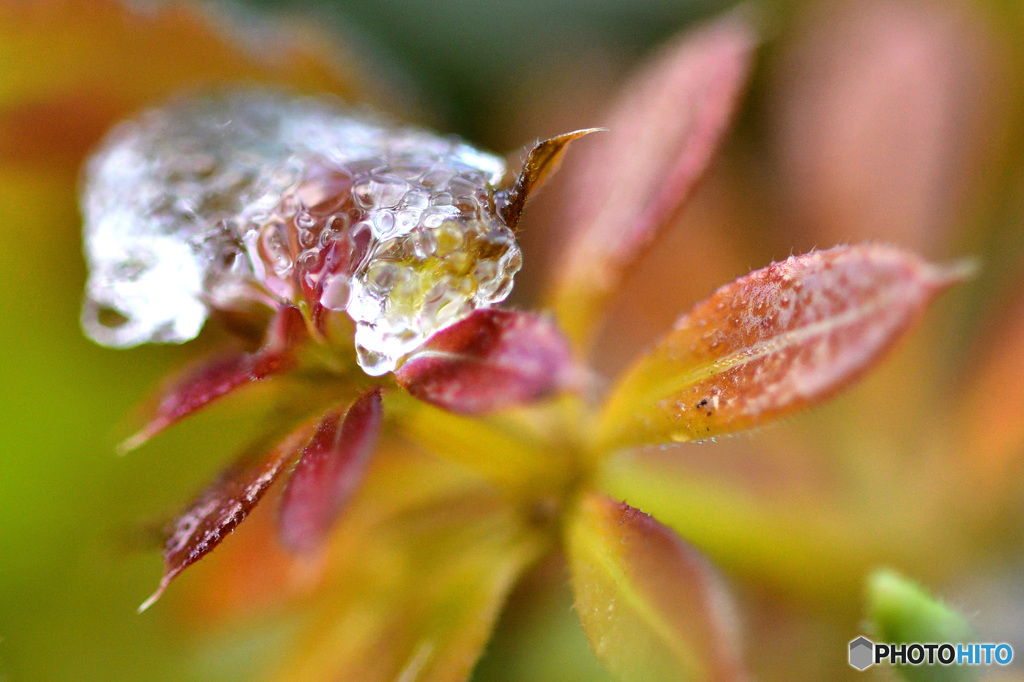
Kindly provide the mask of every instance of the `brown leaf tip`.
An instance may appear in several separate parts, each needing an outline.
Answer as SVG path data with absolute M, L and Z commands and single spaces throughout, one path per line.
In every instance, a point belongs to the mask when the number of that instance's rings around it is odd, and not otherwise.
M 573 141 L 588 134 L 608 130 L 603 128 L 591 128 L 578 130 L 538 142 L 530 149 L 522 168 L 507 193 L 499 196 L 499 212 L 507 225 L 514 229 L 518 224 L 527 199 L 545 183 L 557 171 L 568 145 Z

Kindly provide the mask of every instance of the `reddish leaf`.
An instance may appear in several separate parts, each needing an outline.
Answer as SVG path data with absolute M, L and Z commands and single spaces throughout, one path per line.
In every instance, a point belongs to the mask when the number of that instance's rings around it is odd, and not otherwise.
M 536 400 L 575 384 L 578 376 L 568 344 L 551 320 L 528 313 L 481 309 L 459 322 L 435 334 L 394 372 L 399 384 L 420 400 L 460 414 L 481 414 Z
M 867 245 L 834 249 L 791 258 L 745 276 L 724 287 L 679 320 L 674 330 L 649 354 L 638 360 L 612 393 L 603 416 L 601 439 L 607 448 L 702 439 L 751 427 L 820 401 L 836 393 L 876 363 L 923 311 L 937 293 L 966 276 L 965 267 L 937 268 L 908 253 L 889 247 Z
M 267 454 L 259 456 L 250 450 L 200 495 L 174 523 L 169 531 L 164 553 L 165 570 L 158 589 L 138 608 L 141 613 L 157 601 L 175 577 L 211 551 L 240 524 L 258 503 L 270 486 L 297 456 L 301 443 L 309 437 L 310 425 L 305 425 L 294 432 Z
M 738 642 L 739 634 L 729 597 L 710 563 L 660 522 L 628 505 L 592 494 L 584 497 L 568 529 L 569 558 L 576 601 L 576 608 L 595 653 L 610 670 L 623 680 L 642 682 L 693 680 L 737 680 L 746 678 L 739 661 Z
M 566 262 L 559 268 L 553 303 L 560 323 L 574 343 L 588 347 L 608 295 L 615 291 L 625 269 L 681 208 L 711 160 L 729 122 L 747 78 L 755 37 L 749 24 L 735 13 L 682 38 L 671 45 L 632 81 L 606 123 L 609 134 L 593 141 L 574 161 L 575 175 L 568 171 L 565 186 L 569 192 L 561 222 L 581 226 L 566 248 Z
M 383 414 L 380 390 L 376 388 L 363 394 L 342 418 L 341 412 L 331 413 L 320 422 L 316 433 L 303 449 L 301 457 L 284 490 L 280 511 L 280 533 L 283 544 L 293 551 L 307 551 L 317 548 L 327 536 L 334 522 L 347 505 L 363 474 L 374 449 Z
M 269 328 L 265 345 L 257 352 L 218 356 L 201 362 L 170 382 L 160 393 L 150 421 L 139 431 L 121 444 L 118 451 L 127 452 L 141 445 L 159 432 L 206 407 L 215 401 L 242 386 L 288 370 L 294 362 L 293 352 L 305 334 L 304 322 L 297 308 L 287 307 L 282 309 Z

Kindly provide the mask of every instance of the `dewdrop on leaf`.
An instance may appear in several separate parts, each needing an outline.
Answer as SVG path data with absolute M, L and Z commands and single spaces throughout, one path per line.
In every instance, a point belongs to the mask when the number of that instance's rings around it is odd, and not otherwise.
M 149 342 L 184 342 L 196 337 L 212 310 L 230 310 L 253 305 L 305 304 L 305 309 L 346 312 L 356 324 L 355 340 L 358 362 L 369 375 L 382 375 L 437 331 L 508 296 L 522 259 L 513 230 L 523 198 L 504 188 L 505 161 L 452 138 L 398 125 L 364 111 L 350 109 L 329 98 L 299 98 L 269 91 L 239 90 L 175 100 L 116 126 L 87 164 L 82 198 L 85 250 L 90 271 L 82 317 L 86 333 L 100 344 L 122 348 Z

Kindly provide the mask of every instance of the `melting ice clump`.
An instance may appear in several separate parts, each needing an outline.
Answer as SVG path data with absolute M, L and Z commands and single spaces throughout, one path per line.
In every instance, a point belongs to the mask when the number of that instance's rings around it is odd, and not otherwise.
M 327 99 L 299 98 L 262 91 L 238 91 L 175 101 L 117 126 L 87 164 L 83 196 L 85 250 L 90 269 L 82 320 L 87 334 L 103 345 L 123 347 L 149 342 L 183 342 L 196 337 L 212 309 L 229 310 L 259 304 L 301 303 L 314 320 L 330 311 L 345 311 L 355 321 L 358 362 L 368 374 L 381 375 L 433 333 L 477 309 L 506 298 L 522 260 L 513 232 L 496 214 L 493 194 L 505 171 L 503 161 L 454 139 L 398 126 Z

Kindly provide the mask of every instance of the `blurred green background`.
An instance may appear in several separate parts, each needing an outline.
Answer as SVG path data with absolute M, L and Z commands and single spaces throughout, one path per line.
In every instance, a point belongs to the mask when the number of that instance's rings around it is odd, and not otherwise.
M 203 567 L 184 577 L 152 611 L 138 617 L 134 610 L 156 585 L 161 566 L 156 551 L 144 550 L 147 522 L 174 510 L 215 475 L 249 427 L 256 397 L 221 405 L 123 459 L 115 456 L 114 445 L 130 431 L 132 410 L 167 371 L 217 344 L 215 329 L 187 347 L 145 347 L 127 351 L 103 349 L 84 339 L 77 321 L 86 271 L 80 251 L 74 154 L 46 150 L 46 130 L 33 143 L 43 151 L 25 154 L 9 139 L 0 144 L 0 353 L 0 680 L 252 680 L 287 631 L 288 623 L 205 630 L 180 596 L 202 583 Z M 939 259 L 970 252 L 985 257 L 986 271 L 969 289 L 947 301 L 922 332 L 923 344 L 944 349 L 941 364 L 910 351 L 847 400 L 772 430 L 766 452 L 798 434 L 805 452 L 832 453 L 855 445 L 867 451 L 862 469 L 878 465 L 877 444 L 890 442 L 909 458 L 927 456 L 913 414 L 928 413 L 935 397 L 892 407 L 907 376 L 920 392 L 945 390 L 969 373 L 969 358 L 989 347 L 974 331 L 996 333 L 1019 317 L 1024 243 L 1024 156 L 1021 144 L 1021 9 L 1010 2 L 952 4 L 975 33 L 952 33 L 964 51 L 934 65 L 952 89 L 935 103 L 926 96 L 910 120 L 940 129 L 923 151 L 913 141 L 897 153 L 930 163 L 920 189 L 914 167 L 867 206 L 855 191 L 842 196 L 854 203 L 821 217 L 800 192 L 824 169 L 857 165 L 842 154 L 864 141 L 883 146 L 902 135 L 872 143 L 870 125 L 848 143 L 823 147 L 833 158 L 816 159 L 814 145 L 833 139 L 786 107 L 818 97 L 840 110 L 887 94 L 823 80 L 810 57 L 822 50 L 813 12 L 794 2 L 763 7 L 767 40 L 746 106 L 722 162 L 692 210 L 705 231 L 673 232 L 661 260 L 651 260 L 640 279 L 685 273 L 688 282 L 618 308 L 601 369 L 610 372 L 713 286 L 793 252 L 864 238 L 887 238 Z M 248 8 L 216 6 L 220 16 L 265 12 L 274 23 L 286 12 L 313 18 L 359 56 L 358 74 L 380 87 L 403 114 L 504 152 L 537 137 L 600 123 L 600 113 L 629 69 L 651 46 L 728 3 L 679 0 L 526 0 L 521 3 L 389 0 L 334 2 L 250 0 Z M 600 679 L 563 593 L 547 601 L 535 600 L 509 616 L 481 668 L 492 679 Z M 22 37 L 6 40 L 0 28 L 0 104 L 26 92 L 35 57 Z M 987 605 L 998 605 L 1006 587 L 1020 584 L 1019 524 L 991 546 L 994 565 Z M 903 215 L 907 187 L 926 196 L 920 212 L 938 212 L 924 236 L 914 231 L 917 218 L 843 231 L 851 215 Z M 525 236 L 527 258 L 543 265 L 551 237 L 541 233 L 543 198 Z M 1024 636 L 1012 619 L 1020 588 L 989 627 L 1004 627 L 1004 641 Z M 774 481 L 771 465 L 729 460 L 743 480 Z M 524 301 L 545 273 L 528 265 L 521 285 Z M 37 61 L 57 60 L 67 46 L 55 34 Z M 1013 395 L 990 400 L 991 412 L 1019 414 Z M 0 0 L 7 22 L 24 20 L 18 1 Z M 752 629 L 773 627 L 765 610 L 751 614 Z M 841 421 L 860 435 L 814 429 Z M 757 670 L 761 679 L 786 679 L 785 671 Z M 800 629 L 794 607 L 783 619 L 791 630 Z M 70 3 L 75 17 L 89 14 L 89 3 Z M 783 604 L 789 595 L 770 586 L 763 591 Z M 726 446 L 759 450 L 745 436 Z M 852 88 L 852 102 L 828 96 Z M 142 2 L 139 12 L 152 12 L 160 4 Z M 782 461 L 779 468 L 799 467 L 796 458 Z M 145 74 L 125 72 L 122 78 L 145 80 Z M 957 89 L 958 77 L 978 90 Z M 839 630 L 858 619 L 848 613 Z M 73 106 L 54 119 L 77 114 Z M 843 45 L 855 55 L 858 41 Z M 687 256 L 673 261 L 672 248 Z

